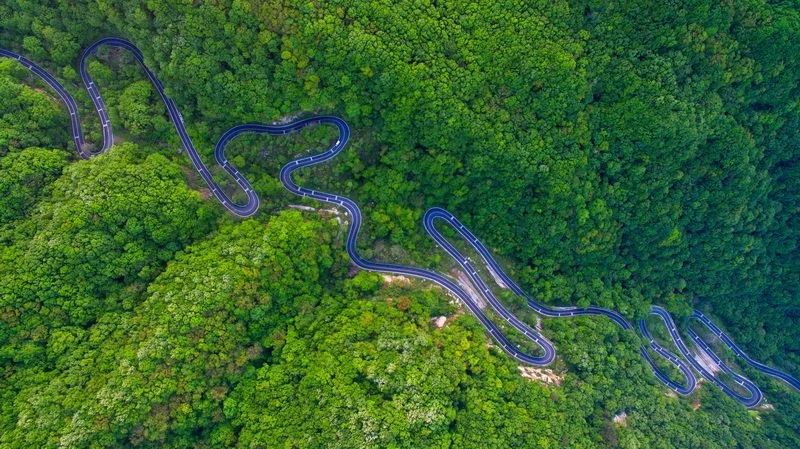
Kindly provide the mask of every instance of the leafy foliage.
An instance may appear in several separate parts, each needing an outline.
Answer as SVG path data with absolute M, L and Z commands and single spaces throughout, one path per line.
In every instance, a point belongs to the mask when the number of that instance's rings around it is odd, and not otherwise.
M 29 72 L 15 61 L 0 57 L 0 104 L 4 105 L 0 113 L 0 156 L 30 147 L 58 147 L 62 145 L 69 133 L 69 119 L 60 111 L 57 97 L 53 98 L 43 91 L 27 88 L 23 82 Z
M 29 148 L 18 152 L 11 153 L 0 159 L 0 225 L 22 217 L 43 193 L 44 189 L 50 185 L 61 173 L 62 168 L 67 164 L 65 152 L 57 150 L 48 150 L 40 148 Z
M 77 97 L 90 141 L 99 142 L 99 125 L 73 66 L 80 49 L 101 36 L 120 35 L 135 41 L 180 108 L 190 133 L 209 161 L 215 138 L 233 124 L 284 118 L 306 111 L 341 114 L 354 128 L 351 148 L 330 165 L 300 175 L 304 184 L 350 196 L 363 205 L 366 221 L 360 248 L 368 256 L 440 269 L 451 268 L 420 230 L 420 216 L 432 204 L 450 208 L 491 248 L 527 290 L 547 303 L 609 306 L 635 318 L 656 301 L 681 316 L 696 307 L 717 316 L 748 352 L 797 375 L 800 358 L 798 132 L 800 14 L 791 3 L 756 0 L 669 2 L 572 0 L 511 2 L 244 1 L 178 5 L 158 0 L 115 2 L 0 2 L 0 46 L 20 51 L 57 74 Z M 378 276 L 348 271 L 336 225 L 316 214 L 277 213 L 235 223 L 210 201 L 183 157 L 170 151 L 179 145 L 155 93 L 124 53 L 102 49 L 89 67 L 102 91 L 120 142 L 104 157 L 68 164 L 69 123 L 53 96 L 14 61 L 0 61 L 0 445 L 11 447 L 203 446 L 292 447 L 760 447 L 798 447 L 799 396 L 768 379 L 756 378 L 776 410 L 748 411 L 705 384 L 689 400 L 667 396 L 638 355 L 636 339 L 600 319 L 544 320 L 545 331 L 560 351 L 555 373 L 565 376 L 560 387 L 523 380 L 512 362 L 488 347 L 480 326 L 428 286 L 387 284 Z M 248 175 L 269 213 L 301 200 L 287 197 L 274 177 L 281 165 L 306 151 L 330 145 L 330 130 L 314 129 L 286 139 L 243 137 L 231 146 L 228 157 Z M 438 314 L 450 317 L 442 330 L 428 324 Z M 628 423 L 613 421 L 623 411 Z

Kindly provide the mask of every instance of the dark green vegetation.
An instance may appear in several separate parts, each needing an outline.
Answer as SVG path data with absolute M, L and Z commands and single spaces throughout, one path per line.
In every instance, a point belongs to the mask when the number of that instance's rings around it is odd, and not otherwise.
M 553 304 L 600 304 L 639 318 L 651 302 L 663 303 L 679 316 L 696 307 L 715 315 L 751 355 L 798 375 L 800 363 L 799 135 L 800 15 L 789 2 L 731 1 L 664 6 L 657 2 L 404 2 L 217 2 L 219 6 L 176 6 L 163 2 L 9 1 L 0 4 L 0 46 L 20 51 L 60 76 L 87 107 L 74 67 L 80 49 L 99 37 L 116 34 L 136 42 L 181 109 L 195 141 L 210 154 L 214 139 L 231 125 L 309 111 L 341 114 L 355 131 L 350 148 L 331 165 L 305 174 L 306 183 L 351 196 L 362 205 L 366 217 L 363 255 L 433 267 L 449 266 L 423 234 L 419 219 L 427 206 L 447 206 L 499 254 L 528 291 Z M 547 320 L 542 324 L 562 357 L 553 369 L 567 372 L 560 388 L 524 380 L 509 357 L 488 348 L 481 327 L 468 315 L 459 315 L 442 329 L 431 328 L 428 318 L 457 311 L 438 290 L 419 283 L 385 285 L 377 275 L 350 273 L 336 221 L 319 214 L 282 211 L 291 200 L 275 179 L 279 166 L 305 150 L 329 145 L 330 132 L 318 129 L 290 138 L 245 138 L 230 147 L 230 156 L 262 195 L 264 211 L 253 220 L 235 221 L 199 189 L 153 91 L 124 54 L 105 51 L 90 65 L 123 143 L 102 157 L 78 163 L 69 139 L 69 121 L 52 95 L 11 60 L 0 63 L 0 447 L 475 447 L 800 448 L 800 395 L 745 369 L 776 409 L 749 412 L 707 384 L 687 400 L 667 396 L 637 353 L 636 339 L 604 319 Z M 97 120 L 86 109 L 87 136 L 98 142 Z M 614 414 L 628 412 L 627 424 L 612 424 Z

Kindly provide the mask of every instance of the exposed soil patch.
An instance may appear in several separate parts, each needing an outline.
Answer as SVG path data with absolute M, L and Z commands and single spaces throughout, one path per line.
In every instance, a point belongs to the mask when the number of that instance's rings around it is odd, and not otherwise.
M 187 166 L 182 166 L 181 168 L 187 181 L 187 183 L 192 190 L 198 190 L 199 185 L 197 181 L 197 172 L 193 169 Z
M 482 297 L 474 288 L 471 282 L 468 277 L 464 273 L 460 271 L 455 271 L 455 277 L 458 283 L 478 306 L 478 307 L 482 309 L 486 307 L 486 303 L 484 301 Z
M 334 208 L 328 209 L 318 209 L 313 207 L 302 205 L 296 205 L 292 204 L 287 207 L 294 209 L 309 212 L 318 212 L 323 218 L 327 218 L 331 214 L 335 216 L 336 219 L 339 226 L 342 226 L 343 222 L 340 216 L 340 212 Z
M 316 211 L 316 208 L 310 207 L 311 206 L 297 205 L 290 205 L 287 207 L 294 209 L 304 211 Z
M 506 284 L 500 277 L 491 267 L 487 265 L 487 268 L 489 272 L 494 279 L 495 282 L 503 289 L 509 289 L 509 288 Z
M 332 209 L 320 209 L 320 212 L 323 213 L 329 213 L 335 215 L 340 215 L 340 211 L 334 208 L 330 208 Z
M 694 355 L 696 360 L 706 369 L 713 374 L 718 373 L 721 369 L 713 359 L 707 354 L 702 350 L 698 349 Z
M 757 407 L 756 410 L 761 412 L 766 411 L 770 411 L 774 410 L 774 406 L 771 404 L 767 403 L 763 403 L 763 404 Z
M 193 168 L 186 166 L 182 166 L 181 169 L 185 177 L 187 184 L 191 190 L 197 191 L 203 200 L 209 200 L 213 195 L 210 189 L 206 187 L 202 187 L 198 180 L 197 172 Z M 206 186 L 203 183 L 202 186 Z
M 398 283 L 404 285 L 408 285 L 412 282 L 406 277 L 401 275 L 397 275 L 381 274 L 385 284 Z
M 302 113 L 298 113 L 293 115 L 283 117 L 272 122 L 273 125 L 284 125 L 293 122 L 297 120 L 301 114 Z
M 447 317 L 445 316 L 440 316 L 438 317 L 430 319 L 436 328 L 440 329 L 444 327 L 447 321 Z
M 554 384 L 560 386 L 564 379 L 564 376 L 557 375 L 552 369 L 542 368 L 537 368 L 526 366 L 518 366 L 521 376 L 527 379 L 548 384 Z

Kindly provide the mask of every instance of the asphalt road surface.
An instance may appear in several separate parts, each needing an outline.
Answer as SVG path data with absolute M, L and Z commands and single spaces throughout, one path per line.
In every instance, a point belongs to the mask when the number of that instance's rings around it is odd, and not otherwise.
M 459 252 L 436 228 L 437 221 L 449 225 L 480 255 L 483 264 L 516 295 L 525 299 L 529 307 L 539 315 L 556 318 L 595 315 L 605 316 L 626 330 L 634 330 L 628 320 L 618 312 L 598 307 L 548 307 L 529 296 L 506 274 L 479 239 L 451 213 L 441 208 L 433 208 L 427 211 L 423 219 L 424 228 L 440 247 L 454 259 L 476 288 L 477 293 L 492 307 L 495 316 L 538 347 L 537 354 L 528 353 L 509 340 L 463 288 L 447 276 L 425 269 L 370 261 L 360 256 L 357 249 L 358 234 L 362 223 L 362 214 L 357 204 L 348 198 L 299 186 L 291 179 L 294 171 L 326 162 L 336 157 L 346 147 L 350 134 L 348 124 L 340 118 L 332 116 L 315 116 L 284 125 L 269 125 L 258 123 L 238 125 L 225 132 L 216 145 L 214 154 L 216 162 L 233 178 L 246 195 L 247 201 L 243 204 L 234 203 L 214 181 L 209 171 L 202 161 L 185 128 L 182 116 L 173 100 L 166 95 L 163 85 L 147 66 L 140 50 L 130 42 L 117 38 L 104 38 L 89 46 L 80 57 L 79 73 L 100 118 L 103 137 L 102 147 L 96 152 L 88 152 L 79 120 L 77 103 L 55 78 L 33 62 L 14 52 L 0 49 L 0 57 L 15 59 L 52 88 L 65 103 L 70 117 L 74 143 L 80 156 L 86 159 L 109 150 L 113 143 L 112 126 L 100 92 L 87 71 L 87 60 L 102 46 L 116 47 L 129 51 L 137 61 L 165 104 L 171 121 L 192 164 L 224 207 L 239 217 L 250 217 L 259 209 L 259 198 L 247 180 L 225 157 L 225 149 L 228 143 L 243 133 L 282 135 L 298 132 L 308 126 L 328 125 L 338 129 L 338 139 L 327 151 L 288 162 L 280 171 L 280 179 L 285 188 L 293 194 L 331 204 L 345 209 L 351 219 L 345 248 L 354 265 L 364 270 L 415 277 L 436 283 L 461 301 L 477 318 L 503 351 L 521 362 L 536 366 L 544 366 L 553 362 L 556 356 L 555 347 L 545 337 L 506 309 L 479 274 L 472 261 Z M 653 306 L 651 312 L 662 319 L 674 344 L 684 359 L 670 352 L 657 343 L 648 330 L 644 320 L 639 320 L 638 327 L 645 342 L 640 348 L 640 353 L 650 366 L 658 380 L 679 394 L 686 395 L 694 391 L 697 381 L 693 369 L 746 407 L 756 407 L 764 397 L 755 383 L 734 372 L 693 329 L 687 327 L 686 331 L 695 345 L 694 351 L 686 346 L 670 314 L 661 307 Z M 800 381 L 788 374 L 753 360 L 711 321 L 696 310 L 690 318 L 698 320 L 722 343 L 756 370 L 776 378 L 800 391 Z M 676 382 L 660 369 L 648 350 L 675 366 L 684 376 L 683 382 Z M 696 354 L 701 353 L 715 362 L 719 369 L 732 379 L 733 385 L 721 380 L 700 363 Z

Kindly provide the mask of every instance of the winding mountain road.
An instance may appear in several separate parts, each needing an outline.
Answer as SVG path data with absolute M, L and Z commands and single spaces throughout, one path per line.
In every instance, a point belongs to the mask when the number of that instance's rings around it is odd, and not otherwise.
M 147 66 L 140 50 L 130 42 L 117 38 L 105 38 L 94 43 L 83 52 L 79 64 L 79 73 L 100 118 L 103 137 L 102 147 L 96 152 L 89 151 L 83 136 L 76 101 L 55 78 L 33 62 L 14 52 L 0 49 L 0 57 L 15 59 L 52 88 L 66 105 L 70 118 L 74 142 L 80 156 L 85 159 L 107 151 L 113 144 L 113 132 L 108 113 L 99 90 L 87 71 L 87 60 L 102 46 L 117 47 L 128 51 L 133 55 L 162 99 L 183 147 L 195 168 L 224 207 L 239 217 L 250 217 L 259 209 L 259 198 L 247 180 L 225 157 L 225 148 L 236 137 L 245 133 L 277 135 L 291 134 L 313 125 L 330 125 L 338 129 L 338 139 L 327 151 L 288 162 L 280 171 L 280 180 L 286 189 L 295 195 L 328 203 L 345 209 L 351 218 L 345 249 L 355 266 L 364 270 L 416 277 L 436 283 L 465 304 L 481 323 L 503 351 L 523 363 L 538 366 L 548 365 L 554 361 L 556 353 L 552 343 L 505 308 L 478 273 L 471 260 L 459 252 L 436 228 L 437 221 L 444 222 L 455 230 L 480 256 L 487 267 L 516 295 L 525 299 L 532 310 L 545 317 L 605 316 L 626 330 L 634 329 L 628 320 L 618 312 L 598 307 L 547 307 L 529 296 L 505 273 L 485 246 L 452 213 L 440 208 L 432 208 L 425 213 L 423 220 L 425 230 L 459 265 L 497 316 L 540 349 L 541 354 L 529 354 L 510 341 L 464 289 L 448 277 L 429 270 L 371 261 L 360 256 L 357 249 L 357 241 L 362 222 L 362 214 L 357 204 L 349 198 L 298 186 L 291 177 L 296 170 L 327 162 L 335 157 L 346 147 L 350 134 L 348 124 L 340 118 L 331 116 L 317 116 L 278 126 L 255 123 L 237 125 L 224 133 L 216 145 L 214 155 L 216 161 L 236 182 L 246 195 L 246 204 L 237 204 L 224 193 L 202 161 L 184 125 L 182 116 L 173 100 L 166 95 L 163 85 Z M 658 380 L 679 394 L 686 395 L 693 391 L 698 383 L 692 368 L 732 397 L 748 407 L 756 407 L 764 396 L 753 382 L 736 373 L 722 361 L 705 341 L 690 328 L 686 330 L 696 347 L 714 361 L 738 386 L 731 386 L 719 379 L 698 361 L 696 355 L 686 346 L 669 313 L 661 307 L 653 306 L 651 312 L 663 320 L 672 339 L 681 354 L 689 363 L 660 346 L 651 335 L 642 319 L 637 326 L 646 343 L 640 347 L 640 353 L 650 366 Z M 800 390 L 800 380 L 752 359 L 702 313 L 696 312 L 689 318 L 698 320 L 703 324 L 739 357 L 757 370 L 783 381 Z M 648 349 L 674 365 L 685 376 L 684 384 L 673 381 L 659 368 Z

